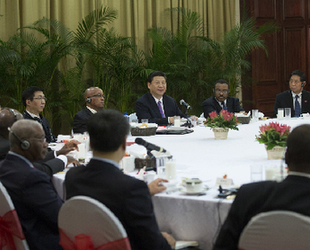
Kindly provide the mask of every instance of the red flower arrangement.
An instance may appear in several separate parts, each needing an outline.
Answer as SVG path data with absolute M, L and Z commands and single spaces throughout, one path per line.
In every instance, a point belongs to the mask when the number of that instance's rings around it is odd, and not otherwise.
M 287 125 L 283 124 L 280 124 L 276 122 L 271 122 L 271 123 L 263 125 L 259 127 L 260 133 L 258 136 L 256 134 L 256 140 L 260 143 L 264 144 L 268 147 L 265 149 L 269 150 L 275 147 L 276 146 L 286 147 L 286 141 L 288 136 L 290 132 L 291 127 Z
M 204 121 L 205 126 L 213 128 L 215 127 L 232 129 L 235 130 L 239 130 L 237 126 L 237 117 L 232 113 L 222 109 L 219 115 L 218 115 L 216 111 L 209 113 L 209 116 L 205 122 Z

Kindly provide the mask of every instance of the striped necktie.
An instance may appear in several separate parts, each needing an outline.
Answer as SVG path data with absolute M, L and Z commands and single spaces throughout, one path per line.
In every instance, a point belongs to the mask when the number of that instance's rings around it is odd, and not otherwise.
M 223 107 L 223 109 L 227 111 L 227 106 L 226 106 L 224 101 L 221 103 Z
M 301 111 L 301 109 L 299 101 L 298 102 L 299 97 L 297 94 L 295 97 L 295 117 L 300 117 Z
M 165 114 L 164 113 L 161 105 L 161 101 L 158 101 L 158 106 L 160 113 L 163 119 L 164 117 L 165 119 Z

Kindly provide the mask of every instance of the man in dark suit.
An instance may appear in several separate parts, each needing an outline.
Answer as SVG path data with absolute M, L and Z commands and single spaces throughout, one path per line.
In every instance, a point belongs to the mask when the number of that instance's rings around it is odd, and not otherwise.
M 44 117 L 40 114 L 43 110 L 45 106 L 47 99 L 43 93 L 43 89 L 36 86 L 31 86 L 24 90 L 22 94 L 22 101 L 25 108 L 25 110 L 23 114 L 24 119 L 29 119 L 38 121 L 43 127 L 45 134 L 46 141 L 49 143 L 52 142 L 56 142 L 56 139 L 51 130 L 50 125 L 46 118 Z
M 86 124 L 89 118 L 92 114 L 96 113 L 104 107 L 104 103 L 105 97 L 103 93 L 102 89 L 101 89 L 97 87 L 91 87 L 87 89 L 86 88 L 84 95 L 85 100 L 86 104 L 86 108 L 81 110 L 75 114 L 73 122 L 73 133 L 83 133 L 87 131 L 87 127 Z
M 178 107 L 176 101 L 171 97 L 165 94 L 167 86 L 166 80 L 167 80 L 165 73 L 160 71 L 153 71 L 148 77 L 148 87 L 150 91 L 138 99 L 136 103 L 136 114 L 139 120 L 144 119 L 148 119 L 148 122 L 152 123 L 156 123 L 159 125 L 163 125 L 174 124 L 174 116 L 186 117 L 185 116 Z
M 202 103 L 204 115 L 205 119 L 209 117 L 209 113 L 216 111 L 218 115 L 222 109 L 224 109 L 230 112 L 237 113 L 238 113 L 245 110 L 240 106 L 239 99 L 234 97 L 229 97 L 229 84 L 226 80 L 220 79 L 214 83 L 213 93 L 214 91 L 214 96 L 207 99 Z
M 124 157 L 126 146 L 126 141 L 129 130 L 129 125 L 123 114 L 114 110 L 105 109 L 98 112 L 90 117 L 87 127 L 90 138 L 90 146 L 93 152 L 93 157 L 86 167 L 82 166 L 70 169 L 66 175 L 65 182 L 67 199 L 79 195 L 85 195 L 93 198 L 105 204 L 118 218 L 126 230 L 132 249 L 135 250 L 171 249 L 170 245 L 175 246 L 175 240 L 168 234 L 160 232 L 155 217 L 150 192 L 147 185 L 142 181 L 123 173 L 119 168 L 119 161 Z M 159 189 L 164 190 L 164 186 L 158 186 L 158 182 L 155 182 Z
M 241 233 L 252 217 L 260 213 L 275 210 L 284 210 L 291 211 L 310 216 L 310 129 L 310 125 L 306 124 L 295 128 L 288 137 L 287 142 L 287 150 L 285 156 L 285 160 L 288 166 L 289 172 L 287 177 L 281 182 L 269 181 L 259 182 L 243 185 L 239 190 L 230 210 L 225 222 L 222 227 L 213 249 L 215 250 L 226 249 L 238 249 L 238 243 Z
M 303 72 L 299 70 L 295 70 L 290 74 L 290 78 L 289 83 L 290 90 L 285 91 L 277 95 L 275 103 L 273 110 L 273 116 L 275 117 L 277 116 L 278 108 L 291 108 L 291 117 L 299 117 L 303 113 L 310 113 L 310 92 L 303 90 L 306 84 L 306 76 Z
M 58 212 L 63 202 L 57 193 L 53 185 L 50 177 L 46 174 L 34 168 L 32 162 L 39 160 L 44 158 L 46 153 L 48 144 L 45 140 L 45 133 L 40 124 L 34 121 L 22 119 L 14 123 L 10 131 L 10 151 L 4 160 L 0 162 L 0 180 L 8 192 L 12 200 L 22 227 L 26 239 L 30 249 L 35 250 L 49 249 L 51 250 L 62 249 L 59 244 L 58 222 Z
M 72 140 L 64 145 L 60 150 L 56 151 L 48 151 L 44 159 L 33 163 L 34 167 L 46 173 L 51 176 L 56 173 L 62 171 L 66 165 L 71 163 L 75 165 L 79 165 L 78 161 L 71 157 L 64 156 L 71 151 L 78 148 L 77 144 L 80 144 L 76 140 Z M 9 132 L 8 128 L 12 126 L 17 120 L 24 119 L 21 113 L 14 109 L 8 108 L 4 108 L 0 110 L 0 160 L 4 159 L 9 151 L 10 147 L 9 138 Z

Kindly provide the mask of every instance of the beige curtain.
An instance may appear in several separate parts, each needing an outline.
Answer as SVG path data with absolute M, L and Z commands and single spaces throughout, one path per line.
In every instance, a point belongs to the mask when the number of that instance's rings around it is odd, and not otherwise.
M 79 22 L 91 11 L 101 6 L 108 6 L 118 11 L 118 18 L 109 26 L 113 26 L 119 34 L 129 37 L 134 37 L 139 48 L 146 50 L 149 49 L 149 41 L 147 37 L 147 30 L 152 27 L 165 27 L 174 31 L 177 27 L 177 21 L 169 16 L 164 10 L 168 8 L 183 7 L 199 13 L 203 20 L 205 35 L 213 39 L 218 40 L 224 32 L 229 30 L 236 24 L 239 11 L 239 0 L 0 0 L 0 35 L 0 39 L 5 41 L 16 32 L 16 29 L 25 26 L 30 25 L 34 22 L 44 17 L 52 19 L 56 19 L 60 21 L 71 30 L 75 30 Z

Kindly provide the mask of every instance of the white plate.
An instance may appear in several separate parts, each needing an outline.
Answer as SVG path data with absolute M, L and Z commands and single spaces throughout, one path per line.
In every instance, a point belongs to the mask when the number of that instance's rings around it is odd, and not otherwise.
M 188 128 L 182 127 L 178 127 L 172 126 L 167 129 L 169 130 L 179 130 L 177 131 L 181 130 L 180 131 L 187 129 Z
M 196 195 L 205 193 L 207 190 L 208 189 L 203 189 L 200 191 L 187 191 L 185 187 L 182 187 L 180 190 L 180 192 L 190 195 Z

